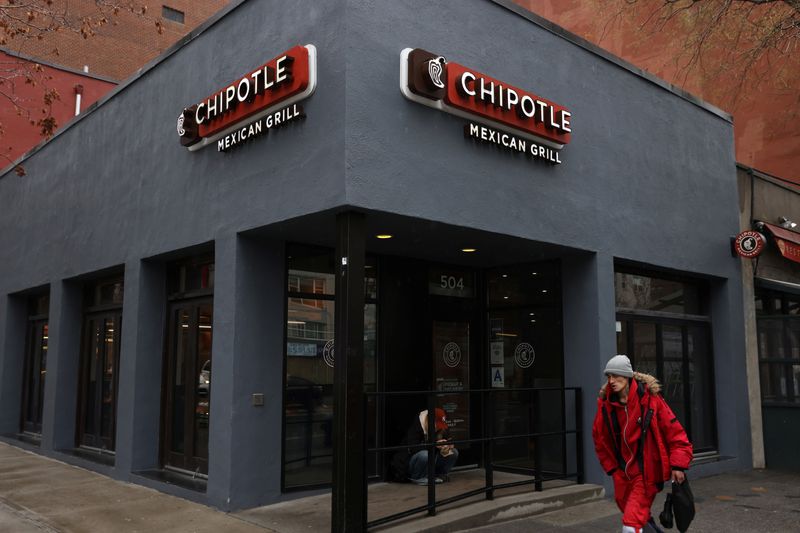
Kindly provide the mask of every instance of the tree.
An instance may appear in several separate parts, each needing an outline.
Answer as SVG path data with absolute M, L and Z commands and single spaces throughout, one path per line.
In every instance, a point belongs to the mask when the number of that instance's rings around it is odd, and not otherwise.
M 733 110 L 741 98 L 768 82 L 777 88 L 796 89 L 800 80 L 800 49 L 800 0 L 614 0 L 618 7 L 609 22 L 612 26 L 625 20 L 632 21 L 638 26 L 639 39 L 638 46 L 650 46 L 655 35 L 669 36 L 668 42 L 673 53 L 671 64 L 666 61 L 663 67 L 674 72 L 683 87 L 699 84 L 705 85 L 705 93 L 710 88 L 716 88 L 712 93 L 717 104 Z
M 744 164 L 800 184 L 800 54 L 800 0 L 514 0 L 514 1 L 628 61 L 728 112 L 733 115 L 737 160 Z
M 99 29 L 109 24 L 116 25 L 120 13 L 128 13 L 143 18 L 147 17 L 147 6 L 139 1 L 94 0 L 90 2 L 71 3 L 67 0 L 0 0 L 0 47 L 24 54 L 26 45 L 34 41 L 46 41 L 49 35 L 59 32 L 71 32 L 85 39 L 93 37 Z M 0 64 L 0 101 L 14 109 L 18 115 L 23 116 L 38 129 L 43 138 L 50 138 L 59 126 L 52 112 L 53 103 L 61 98 L 59 93 L 47 85 L 51 78 L 39 63 L 22 61 L 4 54 Z M 18 90 L 19 83 L 40 88 L 41 101 L 37 102 L 21 96 Z M 154 21 L 155 28 L 160 34 L 163 29 L 161 20 Z M 15 171 L 20 175 L 24 175 L 24 169 L 18 166 Z M 6 153 L 1 153 L 2 158 L 12 162 Z M 5 134 L 3 126 L 0 122 L 0 136 Z M 58 55 L 58 49 L 52 49 L 53 54 Z

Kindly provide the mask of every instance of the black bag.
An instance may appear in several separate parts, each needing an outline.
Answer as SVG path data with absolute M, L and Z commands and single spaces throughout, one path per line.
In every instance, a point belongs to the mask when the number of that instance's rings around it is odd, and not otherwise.
M 682 533 L 688 530 L 689 526 L 695 515 L 695 507 L 694 498 L 687 478 L 680 484 L 673 482 L 672 487 L 671 501 L 677 529 Z
M 668 529 L 673 528 L 673 515 L 672 494 L 668 493 L 666 496 L 666 498 L 663 509 L 659 516 L 659 520 L 662 526 Z

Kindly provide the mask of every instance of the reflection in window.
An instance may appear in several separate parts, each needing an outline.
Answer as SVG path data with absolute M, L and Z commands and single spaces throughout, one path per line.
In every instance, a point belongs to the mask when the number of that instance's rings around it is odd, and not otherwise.
M 800 386 L 798 382 L 798 368 L 800 368 L 800 316 L 798 312 L 800 298 L 793 294 L 757 287 L 756 294 L 756 302 L 762 302 L 756 308 L 757 333 L 760 368 L 762 403 L 767 404 L 800 404 Z
M 335 313 L 333 261 L 333 251 L 296 245 L 290 247 L 288 254 L 286 344 L 286 377 L 284 395 L 284 486 L 289 487 L 325 485 L 331 483 L 333 444 L 333 387 L 335 352 Z M 365 389 L 374 390 L 377 373 L 376 365 L 377 339 L 377 281 L 375 264 L 368 259 L 365 282 L 366 300 L 364 322 Z M 375 446 L 376 409 L 371 401 L 367 406 L 368 434 L 371 444 Z M 367 465 L 370 472 L 375 472 L 374 460 Z
M 714 383 L 709 320 L 701 314 L 706 309 L 704 285 L 684 280 L 667 280 L 645 275 L 616 272 L 617 327 L 617 346 L 620 352 L 630 356 L 635 370 L 653 375 L 661 381 L 663 396 L 686 429 L 697 451 L 708 451 L 716 448 L 716 414 L 714 396 Z M 652 312 L 670 313 L 667 317 Z
M 615 275 L 615 285 L 616 305 L 618 309 L 658 311 L 663 312 L 699 315 L 705 313 L 701 306 L 702 300 L 702 293 L 701 286 L 695 283 L 653 277 L 644 275 L 618 272 Z

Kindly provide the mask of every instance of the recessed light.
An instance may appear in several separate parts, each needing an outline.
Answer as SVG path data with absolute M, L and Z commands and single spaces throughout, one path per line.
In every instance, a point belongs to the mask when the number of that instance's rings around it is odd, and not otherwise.
M 532 312 L 530 312 L 529 314 L 530 316 L 534 316 L 536 315 Z
M 509 297 L 507 296 L 502 297 L 507 300 Z
M 377 240 L 378 239 L 384 240 L 393 238 L 393 235 L 389 234 L 380 234 L 376 235 Z
M 543 293 L 547 293 L 548 291 L 547 289 L 543 289 L 542 292 Z
M 474 248 L 464 248 L 460 251 L 467 253 L 472 253 L 478 251 Z
M 529 322 L 534 323 L 537 321 L 534 319 L 533 319 Z
M 504 278 L 506 278 L 509 276 L 506 274 L 502 274 L 503 279 Z
M 535 272 L 530 273 L 534 276 L 535 276 L 539 273 Z

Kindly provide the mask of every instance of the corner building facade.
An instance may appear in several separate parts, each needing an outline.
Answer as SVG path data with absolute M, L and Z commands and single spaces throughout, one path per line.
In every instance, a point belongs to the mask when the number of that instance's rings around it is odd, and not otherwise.
M 608 483 L 593 455 L 590 426 L 606 360 L 617 352 L 629 353 L 636 367 L 664 379 L 666 395 L 696 445 L 695 476 L 746 468 L 752 463 L 744 349 L 741 266 L 730 254 L 729 238 L 739 230 L 732 125 L 728 116 L 504 1 L 434 2 L 235 2 L 23 160 L 25 178 L 7 172 L 0 180 L 0 431 L 5 441 L 113 476 L 229 510 L 280 501 L 290 493 L 335 485 L 334 445 L 346 436 L 336 418 L 334 363 L 357 356 L 363 372 L 359 403 L 366 448 L 364 474 L 370 480 L 389 479 L 389 452 L 374 449 L 397 446 L 410 418 L 434 403 L 447 411 L 452 438 L 461 442 L 458 469 L 494 467 L 497 471 Z M 173 117 L 297 45 L 314 45 L 316 88 L 302 100 L 303 115 L 220 153 L 216 140 L 190 151 L 179 142 Z M 509 119 L 485 101 L 458 108 L 457 96 L 437 97 L 436 70 L 457 64 L 540 97 L 570 136 L 548 130 L 549 139 L 509 125 Z M 401 90 L 407 48 L 431 51 L 438 59 L 415 101 Z M 469 136 L 471 122 L 514 136 L 514 147 Z M 336 337 L 339 330 L 364 341 L 356 348 Z M 343 286 L 346 267 L 364 277 Z

